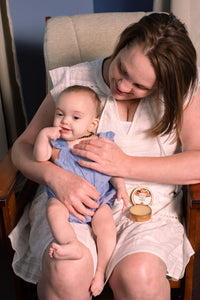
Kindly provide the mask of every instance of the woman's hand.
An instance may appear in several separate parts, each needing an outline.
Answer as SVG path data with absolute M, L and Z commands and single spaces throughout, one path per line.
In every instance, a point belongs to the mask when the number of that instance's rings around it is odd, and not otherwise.
M 121 168 L 126 158 L 126 154 L 112 141 L 104 137 L 99 139 L 83 140 L 78 144 L 75 145 L 73 149 L 73 153 L 80 156 L 85 157 L 91 161 L 79 160 L 79 164 L 84 167 L 90 168 L 108 175 L 113 176 L 120 176 L 125 177 L 125 174 L 123 174 L 123 168 Z
M 65 170 L 61 168 L 57 168 L 56 173 L 52 172 L 52 177 L 53 177 L 51 181 L 48 185 L 54 192 L 59 200 L 66 206 L 70 213 L 71 213 L 78 218 L 83 221 L 85 221 L 85 217 L 82 215 L 89 215 L 91 216 L 95 213 L 90 209 L 86 208 L 85 205 L 90 208 L 98 208 L 99 204 L 95 201 L 99 200 L 100 195 L 93 185 L 83 178 L 75 174 Z

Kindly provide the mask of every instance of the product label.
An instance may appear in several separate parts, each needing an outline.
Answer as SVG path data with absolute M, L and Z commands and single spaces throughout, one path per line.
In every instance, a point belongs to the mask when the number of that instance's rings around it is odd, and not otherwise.
M 149 188 L 145 187 L 141 186 L 143 187 L 138 187 L 134 189 L 133 190 L 131 193 L 130 198 L 133 205 L 139 205 L 137 204 L 144 205 L 150 205 L 152 203 L 152 199 L 153 199 L 152 193 Z

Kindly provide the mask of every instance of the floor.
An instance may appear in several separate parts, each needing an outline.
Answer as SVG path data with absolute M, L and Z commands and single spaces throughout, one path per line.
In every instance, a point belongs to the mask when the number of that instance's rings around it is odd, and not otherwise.
M 7 255 L 5 251 L 1 245 L 0 246 L 0 299 L 3 300 L 16 300 L 13 289 L 14 284 L 12 276 L 12 272 L 11 267 L 8 262 Z M 199 265 L 200 257 L 200 253 L 199 253 L 195 262 L 195 268 L 194 273 L 195 279 L 192 300 L 200 300 L 200 269 Z M 171 296 L 171 300 L 183 300 L 183 298 L 179 290 L 173 289 L 172 292 Z M 100 297 L 95 298 L 100 300 L 102 298 Z M 37 300 L 34 296 L 32 300 Z M 197 262 L 198 259 L 198 264 Z
M 10 288 L 14 285 L 11 274 L 12 274 L 11 266 L 9 265 L 6 253 L 1 244 L 0 245 L 0 299 L 3 300 L 15 300 L 13 288 Z

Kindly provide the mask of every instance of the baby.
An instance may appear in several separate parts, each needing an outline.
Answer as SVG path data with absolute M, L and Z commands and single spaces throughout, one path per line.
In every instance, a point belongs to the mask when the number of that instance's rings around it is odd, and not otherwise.
M 116 230 L 111 209 L 116 198 L 124 201 L 123 211 L 126 209 L 129 199 L 123 179 L 118 177 L 111 178 L 108 176 L 93 170 L 82 167 L 78 164 L 80 157 L 73 154 L 71 150 L 75 144 L 80 142 L 83 139 L 96 139 L 103 136 L 113 140 L 114 136 L 114 132 L 101 133 L 99 136 L 94 133 L 99 123 L 100 105 L 100 101 L 96 93 L 88 87 L 80 86 L 72 86 L 63 90 L 58 97 L 57 101 L 53 126 L 41 130 L 35 142 L 34 149 L 34 156 L 37 161 L 46 161 L 50 159 L 57 165 L 67 170 L 75 173 L 83 177 L 92 184 L 93 184 L 100 194 L 99 207 L 95 212 L 93 216 L 85 216 L 85 222 L 81 221 L 69 212 L 67 208 L 56 197 L 52 190 L 47 187 L 48 198 L 47 207 L 47 218 L 55 240 L 52 244 L 50 248 L 49 254 L 51 258 L 71 260 L 81 259 L 83 255 L 82 243 L 78 240 L 70 222 L 87 223 L 91 224 L 93 232 L 96 236 L 98 258 L 96 272 L 90 287 L 91 293 L 95 296 L 101 293 L 104 285 L 104 276 L 107 266 L 116 244 Z

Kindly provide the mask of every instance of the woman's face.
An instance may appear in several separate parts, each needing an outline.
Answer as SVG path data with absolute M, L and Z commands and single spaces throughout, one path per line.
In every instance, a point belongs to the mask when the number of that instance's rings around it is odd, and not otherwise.
M 155 72 L 147 56 L 145 56 L 142 50 L 141 46 L 136 45 L 130 49 L 125 48 L 121 50 L 118 54 L 110 64 L 108 71 L 108 80 L 107 84 L 109 85 L 111 92 L 114 98 L 118 100 L 128 100 L 142 98 L 150 94 L 155 90 L 155 86 L 156 78 Z

